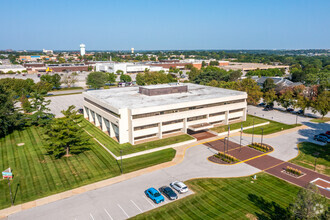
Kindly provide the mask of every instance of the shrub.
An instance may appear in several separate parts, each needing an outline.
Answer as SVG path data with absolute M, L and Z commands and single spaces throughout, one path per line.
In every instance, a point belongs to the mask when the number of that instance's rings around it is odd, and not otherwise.
M 253 143 L 249 145 L 248 146 L 250 147 L 263 152 L 267 152 L 271 150 L 272 149 L 268 146 L 260 143 Z
M 214 156 L 228 163 L 238 162 L 239 160 L 236 158 L 230 155 L 222 153 L 223 152 L 217 152 L 219 153 Z
M 286 172 L 299 176 L 303 175 L 301 174 L 303 173 L 299 170 L 289 166 L 287 166 L 286 170 L 285 168 Z

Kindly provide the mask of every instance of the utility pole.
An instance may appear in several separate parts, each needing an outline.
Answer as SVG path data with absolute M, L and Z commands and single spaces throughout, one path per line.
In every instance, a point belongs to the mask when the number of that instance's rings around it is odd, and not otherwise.
M 298 117 L 298 113 L 296 116 L 296 125 L 297 127 Z
M 228 133 L 227 146 L 227 154 L 229 150 L 228 147 L 229 141 L 230 129 L 230 125 L 228 125 Z
M 261 146 L 263 142 L 263 128 L 261 128 L 262 132 L 261 139 Z
M 226 154 L 226 138 L 228 137 L 225 137 L 224 140 L 224 154 Z

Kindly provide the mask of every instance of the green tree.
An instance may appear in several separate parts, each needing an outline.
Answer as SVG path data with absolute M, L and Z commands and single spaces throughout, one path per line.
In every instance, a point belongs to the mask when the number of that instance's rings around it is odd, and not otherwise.
M 11 93 L 5 90 L 3 86 L 1 84 L 0 86 L 0 137 L 2 137 L 10 133 L 11 132 L 20 125 L 21 121 L 21 113 L 19 113 L 15 107 L 15 102 L 13 97 Z
M 327 203 L 326 198 L 321 195 L 320 194 L 317 186 L 313 184 L 310 183 L 307 187 L 308 188 L 304 188 L 300 189 L 294 202 L 291 206 L 290 209 L 294 218 L 294 219 L 305 220 L 318 219 L 322 219 L 322 215 L 324 215 L 328 208 L 327 207 Z
M 248 96 L 247 101 L 248 104 L 252 104 L 255 105 L 259 102 L 261 98 L 263 93 L 262 93 L 260 88 L 254 80 L 249 78 L 245 78 L 239 82 L 237 90 L 247 92 Z
M 217 61 L 210 61 L 209 64 L 211 66 L 219 66 L 219 62 Z
M 294 102 L 293 96 L 293 92 L 290 88 L 286 88 L 288 89 L 285 89 L 283 93 L 280 95 L 278 100 L 282 107 L 285 107 L 283 108 L 288 109 L 292 104 L 293 106 L 293 100 Z
M 310 105 L 310 100 L 306 97 L 302 95 L 298 94 L 296 98 L 296 102 L 295 102 L 294 106 L 299 108 L 303 111 L 303 115 L 305 113 L 305 109 L 309 107 Z
M 237 70 L 233 71 L 230 71 L 229 74 L 228 79 L 225 81 L 235 81 L 239 79 L 242 75 L 242 74 L 241 70 Z
M 47 82 L 41 81 L 39 82 L 34 85 L 33 84 L 33 88 L 34 92 L 45 95 L 46 94 L 52 89 L 53 85 Z
M 116 73 L 118 75 L 124 74 L 124 71 L 122 70 L 117 70 Z
M 266 104 L 267 105 L 274 106 L 274 100 L 275 102 L 277 98 L 276 93 L 274 89 L 270 89 L 272 90 L 268 90 L 268 91 L 263 93 L 263 99 Z
M 123 82 L 131 82 L 132 80 L 130 76 L 129 75 L 121 74 L 120 77 L 120 81 Z
M 194 81 L 200 73 L 200 72 L 196 67 L 192 67 L 194 68 L 191 68 L 190 72 L 188 72 L 189 79 L 190 81 Z
M 311 110 L 315 113 L 317 112 L 322 115 L 322 119 L 330 110 L 330 92 L 328 91 L 324 91 L 316 97 L 316 99 L 311 105 L 313 109 Z
M 98 89 L 104 86 L 108 79 L 107 76 L 107 74 L 103 72 L 90 72 L 87 77 L 86 84 L 95 89 Z
M 90 136 L 87 135 L 83 129 L 83 128 L 78 125 L 81 121 L 82 118 L 75 109 L 75 106 L 72 105 L 66 110 L 61 111 L 64 116 L 63 118 L 56 118 L 47 126 L 45 131 L 47 144 L 46 149 L 49 154 L 53 154 L 57 159 L 65 155 L 69 157 L 70 153 L 77 154 L 83 151 L 88 149 L 89 142 Z
M 50 114 L 50 110 L 48 107 L 51 101 L 52 100 L 45 100 L 45 98 L 42 94 L 34 92 L 35 93 L 32 93 L 30 104 L 31 102 L 31 110 L 33 113 L 34 114 L 30 115 L 29 119 L 27 122 L 28 125 L 33 125 L 44 126 L 51 121 L 51 120 L 54 116 L 51 112 Z
M 107 73 L 107 79 L 109 83 L 115 83 L 116 82 L 116 78 L 117 78 L 116 74 L 112 73 Z
M 32 111 L 31 106 L 31 104 L 27 97 L 24 95 L 20 97 L 21 106 L 24 112 L 26 113 L 30 113 Z
M 272 78 L 268 78 L 264 81 L 263 86 L 263 92 L 266 92 L 275 88 L 276 86 L 273 79 Z
M 144 74 L 140 73 L 138 73 L 136 77 L 136 83 L 139 85 L 145 85 L 145 83 Z
M 54 88 L 59 89 L 61 85 L 61 76 L 59 74 L 56 74 L 52 75 L 52 83 L 53 87 L 56 87 Z

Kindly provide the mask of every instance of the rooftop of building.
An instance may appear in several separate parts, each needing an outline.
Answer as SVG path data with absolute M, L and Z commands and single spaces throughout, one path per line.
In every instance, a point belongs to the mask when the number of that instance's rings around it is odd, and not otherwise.
M 214 87 L 200 85 L 187 83 L 179 85 L 188 85 L 188 92 L 167 94 L 161 95 L 150 96 L 139 93 L 139 87 L 134 87 L 114 88 L 103 90 L 98 90 L 88 91 L 83 93 L 97 99 L 102 102 L 106 103 L 118 109 L 127 108 L 131 109 L 135 109 L 158 106 L 176 104 L 187 102 L 199 101 L 203 100 L 224 98 L 232 96 L 246 95 L 246 93 L 238 91 Z M 176 86 L 178 85 L 163 84 L 157 85 L 143 86 L 146 88 L 167 88 L 171 86 Z

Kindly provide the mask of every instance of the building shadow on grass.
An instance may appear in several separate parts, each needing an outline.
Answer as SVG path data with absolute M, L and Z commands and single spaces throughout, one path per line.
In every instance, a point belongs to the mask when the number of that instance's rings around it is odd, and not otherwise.
M 248 199 L 256 205 L 262 212 L 260 213 L 255 213 L 258 219 L 265 220 L 277 220 L 282 219 L 280 220 L 290 219 L 290 211 L 286 208 L 281 207 L 280 205 L 273 201 L 270 202 L 265 200 L 263 197 L 255 195 L 256 194 L 248 194 Z

